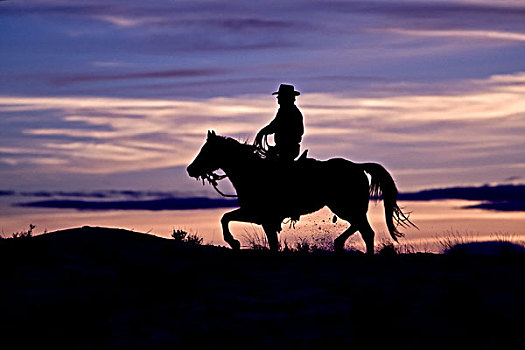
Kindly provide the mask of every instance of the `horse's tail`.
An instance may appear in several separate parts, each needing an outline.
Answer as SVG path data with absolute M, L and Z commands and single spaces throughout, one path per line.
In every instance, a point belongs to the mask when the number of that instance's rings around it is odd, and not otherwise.
M 403 213 L 397 202 L 398 190 L 392 177 L 388 171 L 382 166 L 376 163 L 366 163 L 361 164 L 366 172 L 371 175 L 370 191 L 370 195 L 373 199 L 378 200 L 382 197 L 384 203 L 386 223 L 390 234 L 394 241 L 398 242 L 397 238 L 405 236 L 396 228 L 399 226 L 405 227 L 412 226 L 418 228 L 409 219 L 409 214 Z

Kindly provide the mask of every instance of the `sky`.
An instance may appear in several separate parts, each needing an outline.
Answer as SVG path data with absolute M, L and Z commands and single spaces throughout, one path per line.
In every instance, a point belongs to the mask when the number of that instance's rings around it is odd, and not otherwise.
M 0 1 L 0 3 L 0 190 L 27 191 L 72 191 L 127 190 L 172 191 L 182 196 L 197 195 L 213 196 L 212 190 L 188 178 L 185 169 L 204 143 L 207 129 L 242 140 L 253 140 L 255 133 L 273 118 L 278 107 L 273 93 L 281 83 L 293 84 L 301 93 L 296 103 L 304 115 L 306 132 L 301 146 L 314 158 L 344 157 L 357 162 L 381 162 L 393 175 L 402 192 L 446 187 L 525 183 L 525 3 L 521 1 L 259 1 L 255 2 L 98 0 L 84 1 Z

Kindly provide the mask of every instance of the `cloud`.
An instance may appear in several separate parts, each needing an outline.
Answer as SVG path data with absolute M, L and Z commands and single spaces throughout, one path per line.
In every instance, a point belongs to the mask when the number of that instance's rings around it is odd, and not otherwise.
M 457 187 L 433 189 L 407 193 L 403 193 L 399 195 L 399 199 L 403 200 L 418 201 L 424 201 L 448 199 L 459 199 L 475 201 L 506 202 L 512 202 L 523 201 L 525 197 L 525 185 L 505 185 L 488 185 L 476 187 Z
M 437 37 L 452 37 L 468 39 L 489 39 L 500 40 L 521 41 L 525 41 L 525 33 L 517 32 L 498 31 L 478 30 L 415 30 L 395 28 L 388 28 L 383 31 L 385 32 L 399 34 L 418 36 Z
M 0 159 L 1 182 L 21 184 L 23 179 L 38 184 L 42 179 L 63 178 L 73 187 L 79 177 L 106 180 L 114 174 L 129 174 L 186 166 L 200 149 L 207 129 L 242 139 L 252 139 L 258 129 L 271 120 L 276 110 L 275 100 L 269 95 L 282 82 L 294 83 L 302 93 L 297 103 L 305 115 L 306 133 L 302 147 L 310 149 L 310 155 L 321 158 L 341 156 L 358 161 L 378 161 L 391 169 L 402 188 L 491 182 L 510 176 L 524 176 L 525 160 L 522 155 L 524 83 L 522 39 L 524 2 L 456 1 L 265 1 L 244 3 L 228 1 L 179 1 L 161 2 L 98 0 L 83 2 L 48 0 L 35 2 L 3 2 L 0 11 L 2 30 L 6 33 L 0 53 L 0 126 L 3 135 Z
M 224 208 L 237 207 L 239 203 L 235 200 L 220 198 L 194 197 L 181 197 L 173 192 L 145 191 L 130 191 L 115 190 L 111 191 L 80 192 L 48 191 L 23 192 L 19 193 L 13 191 L 0 191 L 0 196 L 46 197 L 51 199 L 40 201 L 33 201 L 14 204 L 24 207 L 49 208 L 87 210 L 175 210 Z M 399 194 L 397 199 L 405 201 L 429 201 L 449 199 L 456 199 L 483 202 L 465 207 L 470 208 L 503 211 L 525 211 L 525 185 L 500 185 L 478 187 L 457 187 L 426 190 Z M 94 197 L 98 200 L 87 200 Z M 81 199 L 67 199 L 72 197 Z
M 190 27 L 201 28 L 212 28 L 216 30 L 247 31 L 284 30 L 292 28 L 299 28 L 307 26 L 293 20 L 281 20 L 260 18 L 256 17 L 252 14 L 248 15 L 244 14 L 243 17 L 234 17 L 234 14 L 220 18 L 212 17 L 188 17 L 180 16 L 180 13 L 168 16 L 164 13 L 158 12 L 153 15 L 146 12 L 145 16 L 140 13 L 130 14 L 127 16 L 101 15 L 95 17 L 100 20 L 105 21 L 120 27 L 134 27 L 138 26 L 147 27 L 178 28 L 186 28 Z
M 525 6 L 519 2 L 512 3 L 496 2 L 490 2 L 454 1 L 426 1 L 422 2 L 410 1 L 354 1 L 350 2 L 336 1 L 328 3 L 320 2 L 311 2 L 313 8 L 332 12 L 345 13 L 359 13 L 366 14 L 373 13 L 404 18 L 425 19 L 440 18 L 461 17 L 465 18 L 463 22 L 467 22 L 474 16 L 506 16 L 510 18 L 520 19 L 525 13 Z
M 522 177 L 520 176 L 512 176 L 508 177 L 504 180 L 508 182 L 522 179 Z
M 324 159 L 340 155 L 358 162 L 373 161 L 384 164 L 400 182 L 403 188 L 445 184 L 482 183 L 512 176 L 522 176 L 525 160 L 520 150 L 524 148 L 525 72 L 459 82 L 448 85 L 451 92 L 425 93 L 424 85 L 418 92 L 400 90 L 398 86 L 388 87 L 388 82 L 377 82 L 385 89 L 375 96 L 353 96 L 345 92 L 329 93 L 313 93 L 305 90 L 297 102 L 305 117 L 306 128 L 303 149 L 309 148 L 311 156 Z M 204 142 L 206 130 L 214 129 L 220 134 L 236 137 L 242 140 L 253 139 L 256 131 L 270 121 L 277 109 L 274 100 L 268 93 L 216 98 L 186 99 L 148 99 L 84 97 L 48 97 L 0 96 L 0 113 L 12 132 L 4 136 L 0 165 L 11 175 L 32 172 L 44 173 L 111 174 L 188 165 Z
M 65 209 L 90 210 L 149 210 L 153 211 L 166 210 L 189 210 L 202 209 L 223 208 L 238 207 L 237 201 L 228 199 L 214 199 L 202 197 L 195 197 L 191 198 L 171 198 L 151 200 L 121 201 L 95 201 L 73 200 L 52 200 L 20 203 L 16 206 L 27 207 L 50 208 Z
M 226 73 L 226 70 L 222 69 L 176 69 L 172 70 L 158 71 L 147 72 L 113 73 L 106 72 L 105 74 L 91 74 L 66 76 L 54 79 L 54 84 L 63 85 L 76 83 L 91 82 L 115 80 L 150 79 L 163 79 L 180 78 L 197 77 L 217 75 Z
M 495 202 L 483 203 L 475 205 L 464 207 L 467 209 L 479 209 L 499 211 L 511 212 L 525 212 L 525 201 L 512 201 L 510 202 Z
M 224 133 L 231 134 L 245 129 L 234 124 L 243 124 L 243 120 L 239 119 L 239 123 L 227 123 L 235 118 L 261 112 L 264 108 L 245 101 L 244 105 L 223 99 L 213 99 L 205 101 L 134 100 L 130 99 L 86 98 L 26 98 L 6 97 L 0 99 L 0 113 L 14 113 L 35 112 L 40 114 L 39 121 L 41 127 L 23 127 L 20 131 L 27 141 L 36 142 L 38 147 L 17 146 L 21 141 L 16 136 L 3 151 L 10 157 L 29 160 L 38 155 L 42 158 L 51 156 L 69 160 L 66 168 L 82 172 L 118 172 L 126 169 L 153 168 L 180 165 L 188 161 L 196 150 L 207 128 L 220 127 Z M 56 125 L 60 120 L 60 127 L 48 127 L 47 125 Z M 273 113 L 272 109 L 268 109 L 268 114 Z M 99 164 L 93 168 L 94 162 Z
M 5 31 L 10 34 L 0 55 L 3 63 L 0 67 L 0 94 L 15 96 L 107 96 L 196 98 L 239 95 L 246 92 L 263 93 L 265 88 L 260 82 L 272 81 L 274 85 L 283 80 L 300 83 L 312 90 L 328 93 L 350 89 L 355 93 L 367 90 L 372 91 L 369 77 L 396 82 L 403 85 L 461 77 L 487 76 L 496 72 L 511 72 L 522 69 L 520 52 L 523 6 L 452 1 L 448 2 L 378 1 L 325 2 L 315 1 L 288 2 L 268 1 L 245 4 L 223 1 L 168 2 L 120 1 L 109 0 L 84 3 L 58 1 L 5 3 L 0 14 Z
M 481 201 L 482 203 L 466 206 L 463 208 L 472 209 L 480 209 L 500 211 L 521 211 L 525 212 L 525 185 L 506 185 L 488 186 L 478 187 L 458 187 L 426 190 L 417 192 L 400 194 L 398 198 L 401 200 L 418 201 L 425 201 L 449 199 L 458 199 L 474 201 Z
M 10 190 L 0 190 L 0 195 L 5 196 L 39 197 L 51 198 L 55 199 L 74 198 L 88 199 L 92 198 L 103 199 L 110 199 L 114 200 L 121 199 L 163 199 L 181 197 L 181 193 L 176 191 L 155 191 L 133 190 L 111 190 L 89 191 L 47 191 L 43 190 L 35 191 L 22 191 L 22 192 Z

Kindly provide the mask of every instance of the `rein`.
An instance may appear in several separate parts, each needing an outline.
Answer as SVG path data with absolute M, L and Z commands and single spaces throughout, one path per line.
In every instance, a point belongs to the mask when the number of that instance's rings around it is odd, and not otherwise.
M 222 180 L 228 177 L 227 175 L 220 175 L 216 174 L 211 171 L 206 173 L 201 176 L 204 185 L 205 179 L 211 184 L 218 194 L 224 197 L 229 198 L 238 198 L 238 195 L 228 194 L 223 193 L 218 187 L 218 181 Z M 267 139 L 267 135 L 264 135 L 263 144 L 255 147 L 255 151 L 251 150 L 250 153 L 257 153 L 260 157 L 265 158 L 267 154 L 269 146 Z
M 268 141 L 268 136 L 264 134 L 261 144 L 255 144 L 256 149 L 256 153 L 263 158 L 267 158 L 270 147 Z
M 218 183 L 217 182 L 226 178 L 227 178 L 227 175 L 219 175 L 212 172 L 213 173 L 206 173 L 203 178 L 203 183 L 205 179 L 211 184 L 216 191 L 218 193 L 222 196 L 228 198 L 236 198 L 239 196 L 235 195 L 232 195 L 223 193 L 218 187 Z

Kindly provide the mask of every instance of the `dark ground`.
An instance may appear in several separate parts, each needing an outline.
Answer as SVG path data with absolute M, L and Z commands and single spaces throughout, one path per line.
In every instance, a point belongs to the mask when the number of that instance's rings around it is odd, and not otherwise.
M 149 235 L 122 230 L 97 228 L 84 228 L 56 232 L 27 239 L 4 239 L 0 241 L 0 258 L 2 263 L 0 340 L 3 348 L 13 340 L 13 348 L 84 348 L 88 349 L 179 348 L 271 349 L 282 348 L 333 348 L 341 346 L 364 345 L 368 348 L 476 348 L 525 349 L 525 256 L 519 254 L 488 257 L 481 256 L 418 254 L 367 257 L 356 253 L 337 255 L 330 253 L 283 253 L 275 255 L 262 251 L 232 251 L 225 248 L 209 246 L 190 246 Z

